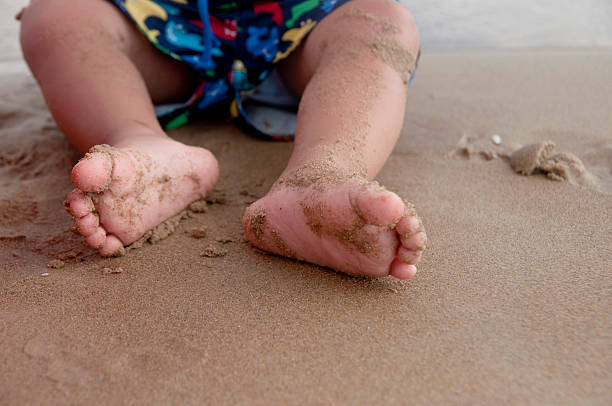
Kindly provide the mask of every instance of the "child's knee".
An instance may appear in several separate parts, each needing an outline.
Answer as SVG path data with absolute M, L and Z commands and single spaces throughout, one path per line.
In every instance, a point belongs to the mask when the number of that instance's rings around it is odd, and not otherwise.
M 80 41 L 89 41 L 104 37 L 113 38 L 116 24 L 112 24 L 106 9 L 111 7 L 105 1 L 91 0 L 86 1 L 82 0 L 78 2 L 63 0 L 31 0 L 29 6 L 25 8 L 20 19 L 21 23 L 20 40 L 23 53 L 25 58 L 31 65 L 46 59 L 49 55 L 54 53 L 59 47 L 71 47 Z
M 413 17 L 409 10 L 398 2 L 394 0 L 386 0 L 381 2 L 386 6 L 380 8 L 382 17 L 389 19 L 389 21 L 400 29 L 397 34 L 398 40 L 402 41 L 415 56 L 418 52 L 420 47 L 419 40 L 419 34 L 417 26 Z M 380 0 L 375 3 L 380 3 Z
M 339 9 L 339 17 L 345 20 L 350 26 L 351 30 L 345 30 L 346 35 L 353 35 L 357 34 L 361 36 L 373 35 L 378 36 L 382 35 L 391 36 L 402 44 L 415 57 L 419 50 L 419 33 L 415 22 L 409 10 L 398 2 L 394 0 L 352 0 L 344 6 L 344 9 Z
M 44 59 L 48 52 L 53 52 L 53 48 L 61 41 L 67 41 L 70 37 L 70 33 L 65 24 L 66 16 L 66 9 L 70 7 L 68 2 L 56 1 L 32 0 L 28 7 L 24 9 L 21 18 L 20 41 L 24 57 L 30 64 L 35 63 L 40 59 Z

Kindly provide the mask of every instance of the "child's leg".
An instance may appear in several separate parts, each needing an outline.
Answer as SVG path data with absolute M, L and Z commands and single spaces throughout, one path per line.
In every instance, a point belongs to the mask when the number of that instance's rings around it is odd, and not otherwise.
M 258 247 L 277 254 L 294 257 L 349 273 L 373 276 L 393 275 L 400 278 L 412 277 L 425 243 L 425 233 L 411 206 L 396 195 L 371 182 L 386 161 L 399 135 L 404 115 L 407 79 L 418 51 L 418 32 L 408 11 L 391 0 L 355 0 L 340 7 L 319 23 L 298 51 L 287 60 L 281 68 L 289 86 L 302 93 L 294 150 L 287 167 L 268 194 L 248 208 L 244 218 L 245 231 L 251 242 Z
M 76 188 L 66 200 L 67 208 L 75 218 L 76 227 L 90 245 L 106 255 L 122 252 L 123 246 L 134 241 L 148 230 L 181 210 L 192 201 L 205 195 L 214 187 L 218 174 L 216 160 L 208 150 L 184 145 L 168 138 L 159 125 L 155 116 L 151 97 L 158 102 L 171 101 L 187 97 L 193 86 L 191 73 L 179 63 L 157 51 L 110 2 L 103 0 L 33 0 L 22 16 L 21 41 L 24 55 L 42 90 L 52 115 L 71 143 L 83 153 L 94 145 L 107 144 L 111 146 L 97 147 L 73 168 L 72 178 Z

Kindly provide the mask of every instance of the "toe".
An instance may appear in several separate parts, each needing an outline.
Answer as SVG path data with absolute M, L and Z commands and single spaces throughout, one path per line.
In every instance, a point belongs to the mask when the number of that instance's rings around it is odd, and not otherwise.
M 351 195 L 351 202 L 354 208 L 357 212 L 367 223 L 381 226 L 394 224 L 398 222 L 404 214 L 405 208 L 403 201 L 395 194 L 380 187 L 368 186 Z
M 101 227 L 97 227 L 97 229 L 91 234 L 85 238 L 86 243 L 93 248 L 98 249 L 102 248 L 104 246 L 106 238 L 106 231 Z
M 403 263 L 397 259 L 391 263 L 389 274 L 399 279 L 408 279 L 412 277 L 416 274 L 417 269 L 414 265 L 408 264 Z
M 75 165 L 72 171 L 72 182 L 77 188 L 85 192 L 102 192 L 107 188 L 110 182 L 112 167 L 112 162 L 110 156 L 104 153 L 89 153 Z
M 87 237 L 95 233 L 99 227 L 99 217 L 93 213 L 89 213 L 83 217 L 76 220 L 75 223 L 77 229 L 80 234 Z
M 421 223 L 417 216 L 407 215 L 398 222 L 396 226 L 396 230 L 399 235 L 406 236 L 410 236 L 418 232 L 422 228 Z
M 397 258 L 403 263 L 412 265 L 416 265 L 419 261 L 423 251 L 419 250 L 415 251 L 409 250 L 401 246 L 398 250 Z
M 412 251 L 422 251 L 426 249 L 427 238 L 425 232 L 418 232 L 415 234 L 400 234 L 400 238 L 403 248 Z
M 417 252 L 419 257 L 424 248 L 425 250 L 427 239 L 422 222 L 411 207 L 407 205 L 405 216 L 396 224 L 396 231 L 399 236 L 404 251 Z M 412 263 L 408 261 L 403 261 L 407 263 Z
M 103 245 L 99 250 L 100 254 L 104 256 L 121 256 L 125 254 L 125 249 L 122 243 L 116 236 L 112 235 L 107 235 Z
M 68 196 L 64 204 L 66 206 L 66 210 L 75 218 L 81 218 L 94 211 L 94 205 L 91 199 L 79 189 L 74 189 Z

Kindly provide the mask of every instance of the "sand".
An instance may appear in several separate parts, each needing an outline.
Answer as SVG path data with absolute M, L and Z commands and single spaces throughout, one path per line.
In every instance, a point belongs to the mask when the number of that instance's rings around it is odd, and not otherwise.
M 612 400 L 612 208 L 612 50 L 604 49 L 424 52 L 414 84 L 410 88 L 403 135 L 378 181 L 415 204 L 428 232 L 428 247 L 416 277 L 409 281 L 356 278 L 297 261 L 264 254 L 245 243 L 240 222 L 244 207 L 269 189 L 291 152 L 291 144 L 256 139 L 225 123 L 202 122 L 171 132 L 177 140 L 210 148 L 220 160 L 221 180 L 213 197 L 175 225 L 177 231 L 153 245 L 147 243 L 119 258 L 101 258 L 70 231 L 71 221 L 61 204 L 70 189 L 70 168 L 79 158 L 54 125 L 31 76 L 10 69 L 0 73 L 0 362 L 0 404 L 395 404 L 609 404 Z M 534 167 L 529 177 L 515 173 L 507 157 L 522 147 L 553 141 L 556 151 L 578 159 L 591 182 L 552 180 Z M 500 134 L 501 144 L 491 143 L 492 134 Z

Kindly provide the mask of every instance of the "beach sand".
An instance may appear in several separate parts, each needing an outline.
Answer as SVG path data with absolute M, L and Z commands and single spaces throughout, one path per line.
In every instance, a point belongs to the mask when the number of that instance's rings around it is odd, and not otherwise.
M 428 231 L 429 245 L 415 278 L 408 280 L 354 278 L 312 265 L 264 254 L 245 243 L 239 222 L 245 206 L 264 194 L 282 170 L 293 145 L 255 138 L 226 123 L 202 122 L 170 132 L 178 141 L 210 148 L 220 161 L 221 179 L 208 210 L 183 220 L 174 234 L 155 245 L 146 245 L 117 259 L 102 259 L 69 230 L 71 217 L 63 211 L 62 201 L 71 188 L 69 171 L 78 158 L 52 121 L 32 77 L 7 68 L 0 76 L 0 362 L 0 404 L 602 404 L 612 400 L 612 49 L 425 51 L 409 96 L 403 135 L 378 180 L 416 205 Z M 508 158 L 521 147 L 550 141 L 557 146 L 545 157 L 531 146 L 532 160 L 521 167 L 532 176 L 516 174 Z M 493 134 L 500 135 L 500 146 L 490 141 Z

